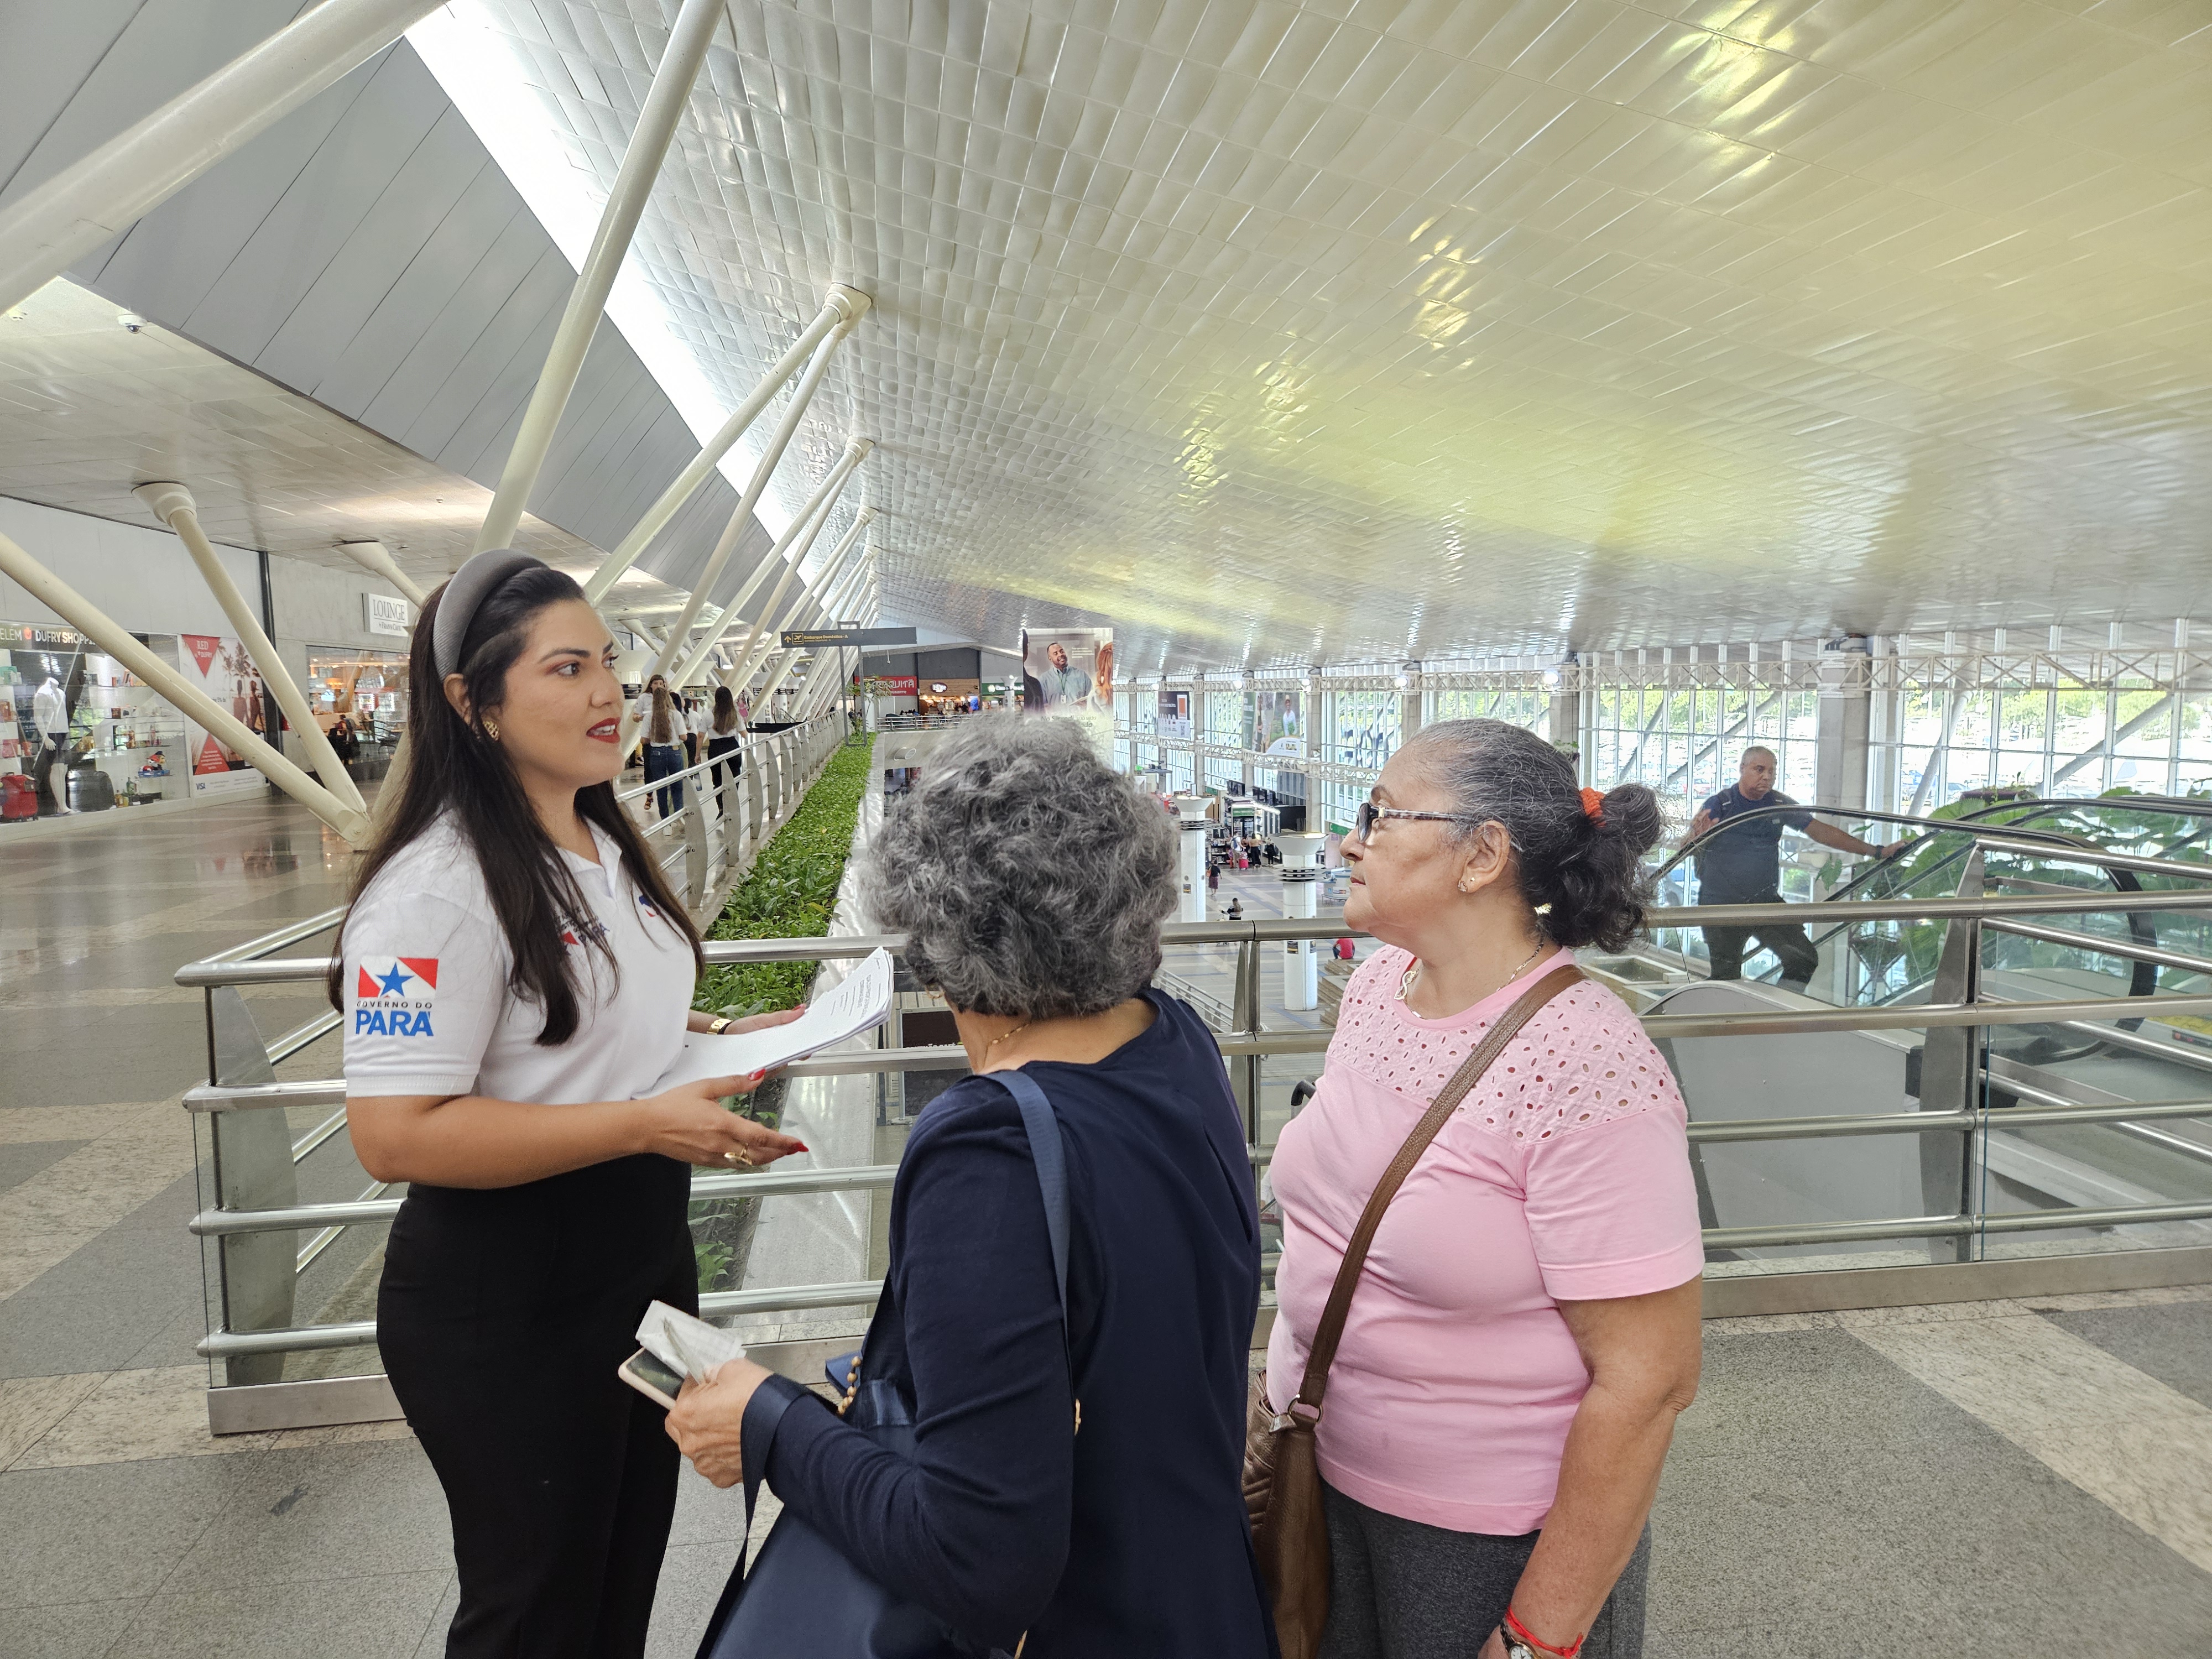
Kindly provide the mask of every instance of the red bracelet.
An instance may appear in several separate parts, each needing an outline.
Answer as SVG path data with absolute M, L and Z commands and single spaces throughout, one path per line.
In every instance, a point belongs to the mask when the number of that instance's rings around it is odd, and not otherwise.
M 1558 1656 L 1558 1659 L 1576 1659 L 1583 1646 L 1585 1637 L 1578 1636 L 1565 1648 L 1552 1646 L 1533 1634 L 1517 1618 L 1510 1605 L 1504 1615 L 1504 1623 L 1517 1639 L 1544 1653 Z

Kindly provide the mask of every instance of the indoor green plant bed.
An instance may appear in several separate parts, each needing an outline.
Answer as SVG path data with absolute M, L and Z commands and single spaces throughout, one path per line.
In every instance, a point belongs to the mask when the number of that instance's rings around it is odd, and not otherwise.
M 839 748 L 790 818 L 767 843 L 707 935 L 711 939 L 820 937 L 827 933 L 852 846 L 860 806 L 872 776 L 872 737 Z M 694 1006 L 718 1013 L 739 1016 L 793 1007 L 804 1000 L 819 963 L 807 961 L 709 966 L 696 988 Z M 690 1214 L 702 1291 L 736 1287 L 741 1281 L 757 1210 L 758 1199 L 710 1199 L 693 1203 Z M 775 1078 L 737 1104 L 749 1116 L 773 1128 L 780 1122 L 785 1082 Z

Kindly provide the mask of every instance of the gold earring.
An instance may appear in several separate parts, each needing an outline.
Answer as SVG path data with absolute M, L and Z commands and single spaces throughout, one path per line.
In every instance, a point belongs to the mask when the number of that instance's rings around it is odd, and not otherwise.
M 483 730 L 489 739 L 497 742 L 500 733 L 495 720 L 487 716 L 482 722 Z

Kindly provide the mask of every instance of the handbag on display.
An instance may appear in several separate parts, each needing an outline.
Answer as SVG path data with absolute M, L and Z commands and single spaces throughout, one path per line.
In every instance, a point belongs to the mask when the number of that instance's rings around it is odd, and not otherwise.
M 936 1615 L 883 1587 L 850 1561 L 823 1535 L 787 1506 L 779 1516 L 747 1571 L 744 1546 L 698 1650 L 699 1659 L 939 1659 L 976 1652 Z M 1038 1086 L 1018 1069 L 987 1074 L 1009 1091 L 1020 1109 L 1044 1205 L 1065 1346 L 1067 1334 L 1066 1286 L 1069 1224 L 1064 1147 L 1053 1109 Z M 878 1445 L 911 1461 L 915 1447 L 910 1409 L 891 1379 L 866 1376 L 869 1342 L 858 1352 L 830 1361 L 830 1381 L 844 1392 L 839 1415 Z M 743 1474 L 748 1540 L 760 1480 L 755 1459 L 747 1457 Z M 772 1442 L 774 1422 L 760 1437 Z M 1013 1659 L 995 1649 L 991 1659 Z
M 1371 1243 L 1384 1212 L 1418 1160 L 1462 1101 L 1530 1018 L 1555 996 L 1585 977 L 1577 967 L 1568 963 L 1536 981 L 1503 1012 L 1408 1134 L 1370 1194 L 1346 1247 L 1313 1338 L 1300 1387 L 1280 1413 L 1271 1408 L 1265 1371 L 1254 1382 L 1249 1398 L 1243 1485 L 1260 1570 L 1271 1601 L 1282 1659 L 1314 1659 L 1328 1613 L 1331 1564 L 1316 1437 L 1329 1370 Z

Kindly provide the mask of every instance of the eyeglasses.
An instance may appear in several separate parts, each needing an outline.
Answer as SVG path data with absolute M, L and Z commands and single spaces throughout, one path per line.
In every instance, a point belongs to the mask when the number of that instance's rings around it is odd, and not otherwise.
M 1393 817 L 1454 822 L 1481 822 L 1473 815 L 1415 811 L 1379 805 L 1370 800 L 1359 802 L 1355 812 L 1354 832 L 1362 846 L 1368 845 L 1380 820 Z

